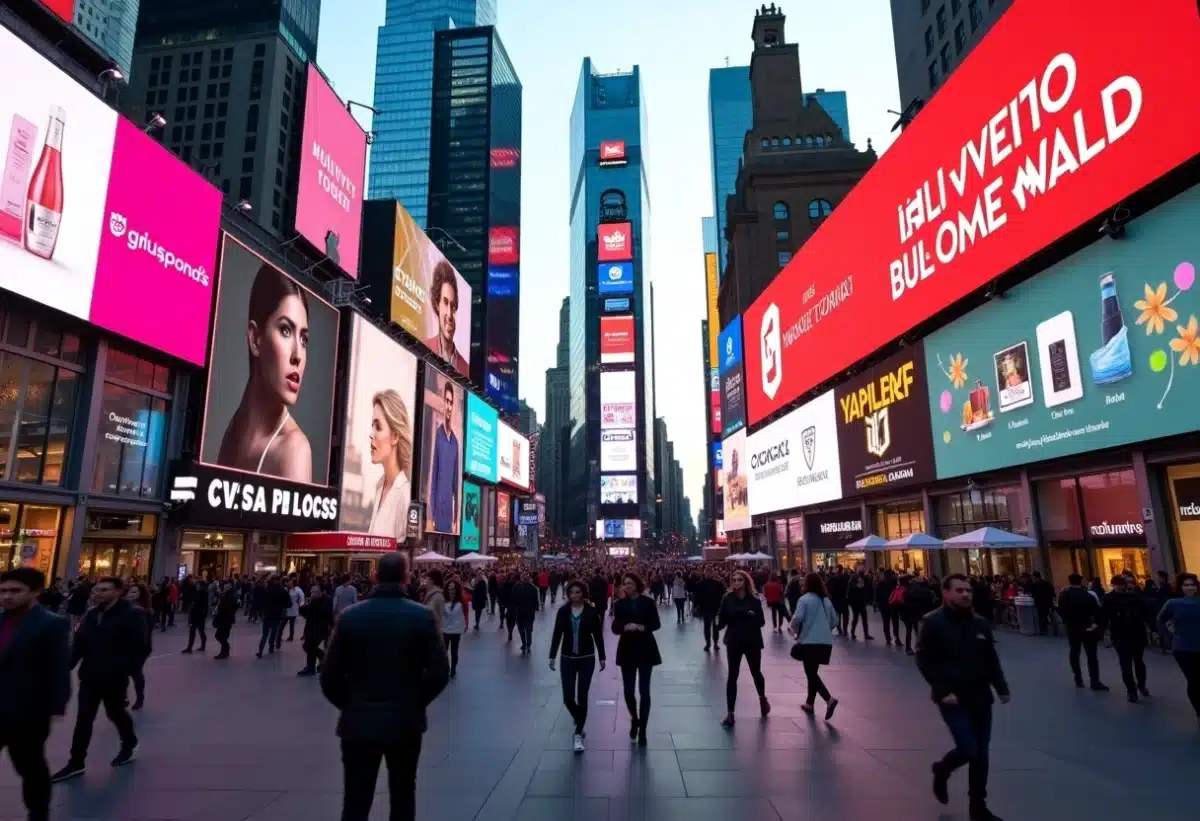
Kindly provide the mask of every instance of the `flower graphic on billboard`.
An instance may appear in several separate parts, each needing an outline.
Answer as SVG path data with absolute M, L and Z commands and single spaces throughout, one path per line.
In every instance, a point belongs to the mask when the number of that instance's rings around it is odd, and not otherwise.
M 1168 323 L 1174 323 L 1178 317 L 1177 311 L 1169 306 L 1184 292 L 1190 290 L 1195 283 L 1196 274 L 1194 264 L 1185 260 L 1176 266 L 1173 273 L 1173 282 L 1177 291 L 1167 299 L 1168 285 L 1161 281 L 1155 289 L 1147 282 L 1144 287 L 1144 298 L 1135 302 L 1133 307 L 1140 312 L 1136 324 L 1145 326 L 1147 336 L 1163 335 Z M 1177 364 L 1181 367 L 1200 364 L 1200 329 L 1196 315 L 1190 315 L 1186 325 L 1176 325 L 1177 337 L 1168 341 L 1169 348 L 1180 356 Z M 1154 374 L 1168 370 L 1168 380 L 1162 396 L 1156 405 L 1160 411 L 1172 388 L 1176 365 L 1175 358 L 1161 348 L 1157 348 L 1150 353 L 1149 365 Z

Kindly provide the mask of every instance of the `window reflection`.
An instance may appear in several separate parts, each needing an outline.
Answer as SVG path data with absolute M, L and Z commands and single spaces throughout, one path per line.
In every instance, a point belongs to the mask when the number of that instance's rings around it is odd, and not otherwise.
M 166 401 L 106 381 L 103 388 L 99 424 L 99 440 L 92 486 L 94 492 L 122 495 L 145 496 L 154 495 L 160 473 L 166 421 Z

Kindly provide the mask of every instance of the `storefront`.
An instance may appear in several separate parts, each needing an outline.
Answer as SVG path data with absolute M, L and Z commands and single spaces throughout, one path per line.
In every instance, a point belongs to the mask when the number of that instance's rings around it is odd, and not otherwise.
M 806 567 L 804 548 L 804 523 L 801 514 L 787 517 L 771 520 L 772 548 L 776 557 L 778 570 L 802 569 Z M 748 545 L 733 552 L 754 552 Z M 741 531 L 749 534 L 753 531 Z
M 1200 462 L 1168 467 L 1166 472 L 1167 480 L 1167 500 L 1171 508 L 1168 515 L 1174 529 L 1174 535 L 1179 552 L 1180 567 L 1185 572 L 1200 573 Z
M 1098 578 L 1106 587 L 1112 576 L 1128 571 L 1141 581 L 1151 577 L 1150 559 L 1134 469 L 1119 468 L 1081 476 L 1043 480 L 1036 484 L 1040 532 L 1049 556 L 1051 578 L 1061 583 L 1072 573 L 1078 573 L 1088 579 Z
M 327 532 L 293 533 L 286 537 L 282 568 L 285 573 L 326 574 L 339 574 L 348 573 L 371 578 L 381 557 L 397 550 L 397 542 L 393 537 L 359 533 L 331 531 Z
M 876 507 L 873 512 L 874 534 L 888 540 L 901 538 L 917 533 L 928 533 L 922 501 L 918 499 L 913 501 L 893 503 Z M 891 569 L 900 574 L 914 574 L 924 576 L 928 574 L 929 567 L 927 551 L 922 549 L 890 549 L 882 552 L 883 567 Z
M 838 511 L 804 514 L 804 522 L 807 533 L 805 541 L 809 555 L 809 566 L 813 571 L 831 570 L 838 566 L 850 569 L 867 563 L 867 554 L 862 551 L 846 550 L 847 545 L 863 537 L 863 522 L 861 516 L 861 508 L 855 508 Z
M 974 488 L 935 497 L 936 536 L 944 540 L 988 526 L 1023 535 L 1028 535 L 1030 520 L 1020 486 L 1004 486 L 993 488 Z M 968 548 L 946 548 L 944 554 L 947 573 L 962 573 L 975 576 L 994 575 L 1018 575 L 1032 570 L 1031 552 L 1026 549 Z

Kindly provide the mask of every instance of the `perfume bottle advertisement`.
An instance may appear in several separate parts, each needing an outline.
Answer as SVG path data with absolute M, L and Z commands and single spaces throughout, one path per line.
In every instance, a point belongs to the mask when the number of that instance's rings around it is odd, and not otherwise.
M 6 29 L 0 28 L 0 47 L 8 76 L 22 81 L 5 83 L 0 90 L 0 164 L 0 287 L 85 320 L 89 315 L 118 114 Z
M 1200 428 L 1195 408 L 1200 404 L 1200 288 L 1196 281 L 1196 266 L 1200 264 L 1200 189 L 1193 189 L 1130 222 L 1123 240 L 1102 239 L 926 338 L 924 344 L 937 478 L 949 478 L 1167 436 Z

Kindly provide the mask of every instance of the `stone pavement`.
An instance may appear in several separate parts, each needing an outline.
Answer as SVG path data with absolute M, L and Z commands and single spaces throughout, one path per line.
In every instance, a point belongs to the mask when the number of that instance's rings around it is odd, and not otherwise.
M 704 655 L 698 621 L 678 628 L 665 608 L 659 641 L 665 663 L 654 672 L 649 747 L 631 748 L 618 670 L 597 673 L 592 689 L 586 754 L 571 755 L 571 722 L 561 704 L 558 676 L 546 667 L 551 613 L 539 615 L 534 655 L 524 659 L 500 637 L 494 617 L 464 637 L 459 674 L 432 708 L 419 773 L 418 816 L 439 821 L 707 821 L 716 819 L 965 821 L 965 771 L 955 776 L 949 808 L 929 796 L 929 765 L 950 743 L 910 658 L 881 642 L 838 643 L 825 680 L 842 703 L 832 723 L 809 719 L 798 709 L 806 694 L 802 670 L 788 658 L 786 638 L 768 634 L 764 667 L 773 713 L 762 722 L 748 673 L 743 669 L 736 728 L 728 733 L 717 724 L 724 711 L 725 655 Z M 302 659 L 298 639 L 273 658 L 254 659 L 255 627 L 238 624 L 232 661 L 220 664 L 203 655 L 182 656 L 183 627 L 155 636 L 155 654 L 148 664 L 148 707 L 136 717 L 141 744 L 135 764 L 115 771 L 107 764 L 117 748 L 114 728 L 100 715 L 85 778 L 56 787 L 54 818 L 127 821 L 335 821 L 340 815 L 341 769 L 333 709 L 322 699 L 316 680 L 295 678 Z M 997 706 L 992 753 L 991 805 L 1007 821 L 1078 819 L 1123 821 L 1147 808 L 1155 821 L 1195 819 L 1192 795 L 1200 768 L 1200 734 L 1183 694 L 1182 678 L 1171 660 L 1151 654 L 1149 704 L 1126 704 L 1111 650 L 1102 655 L 1103 674 L 1116 691 L 1106 695 L 1073 689 L 1062 641 L 1002 634 L 1000 648 L 1015 697 L 1008 707 Z M 0 819 L 23 818 L 16 778 L 7 762 L 0 764 Z M 73 715 L 54 730 L 50 745 L 52 769 L 65 764 Z M 387 819 L 386 779 L 381 775 L 373 819 Z

